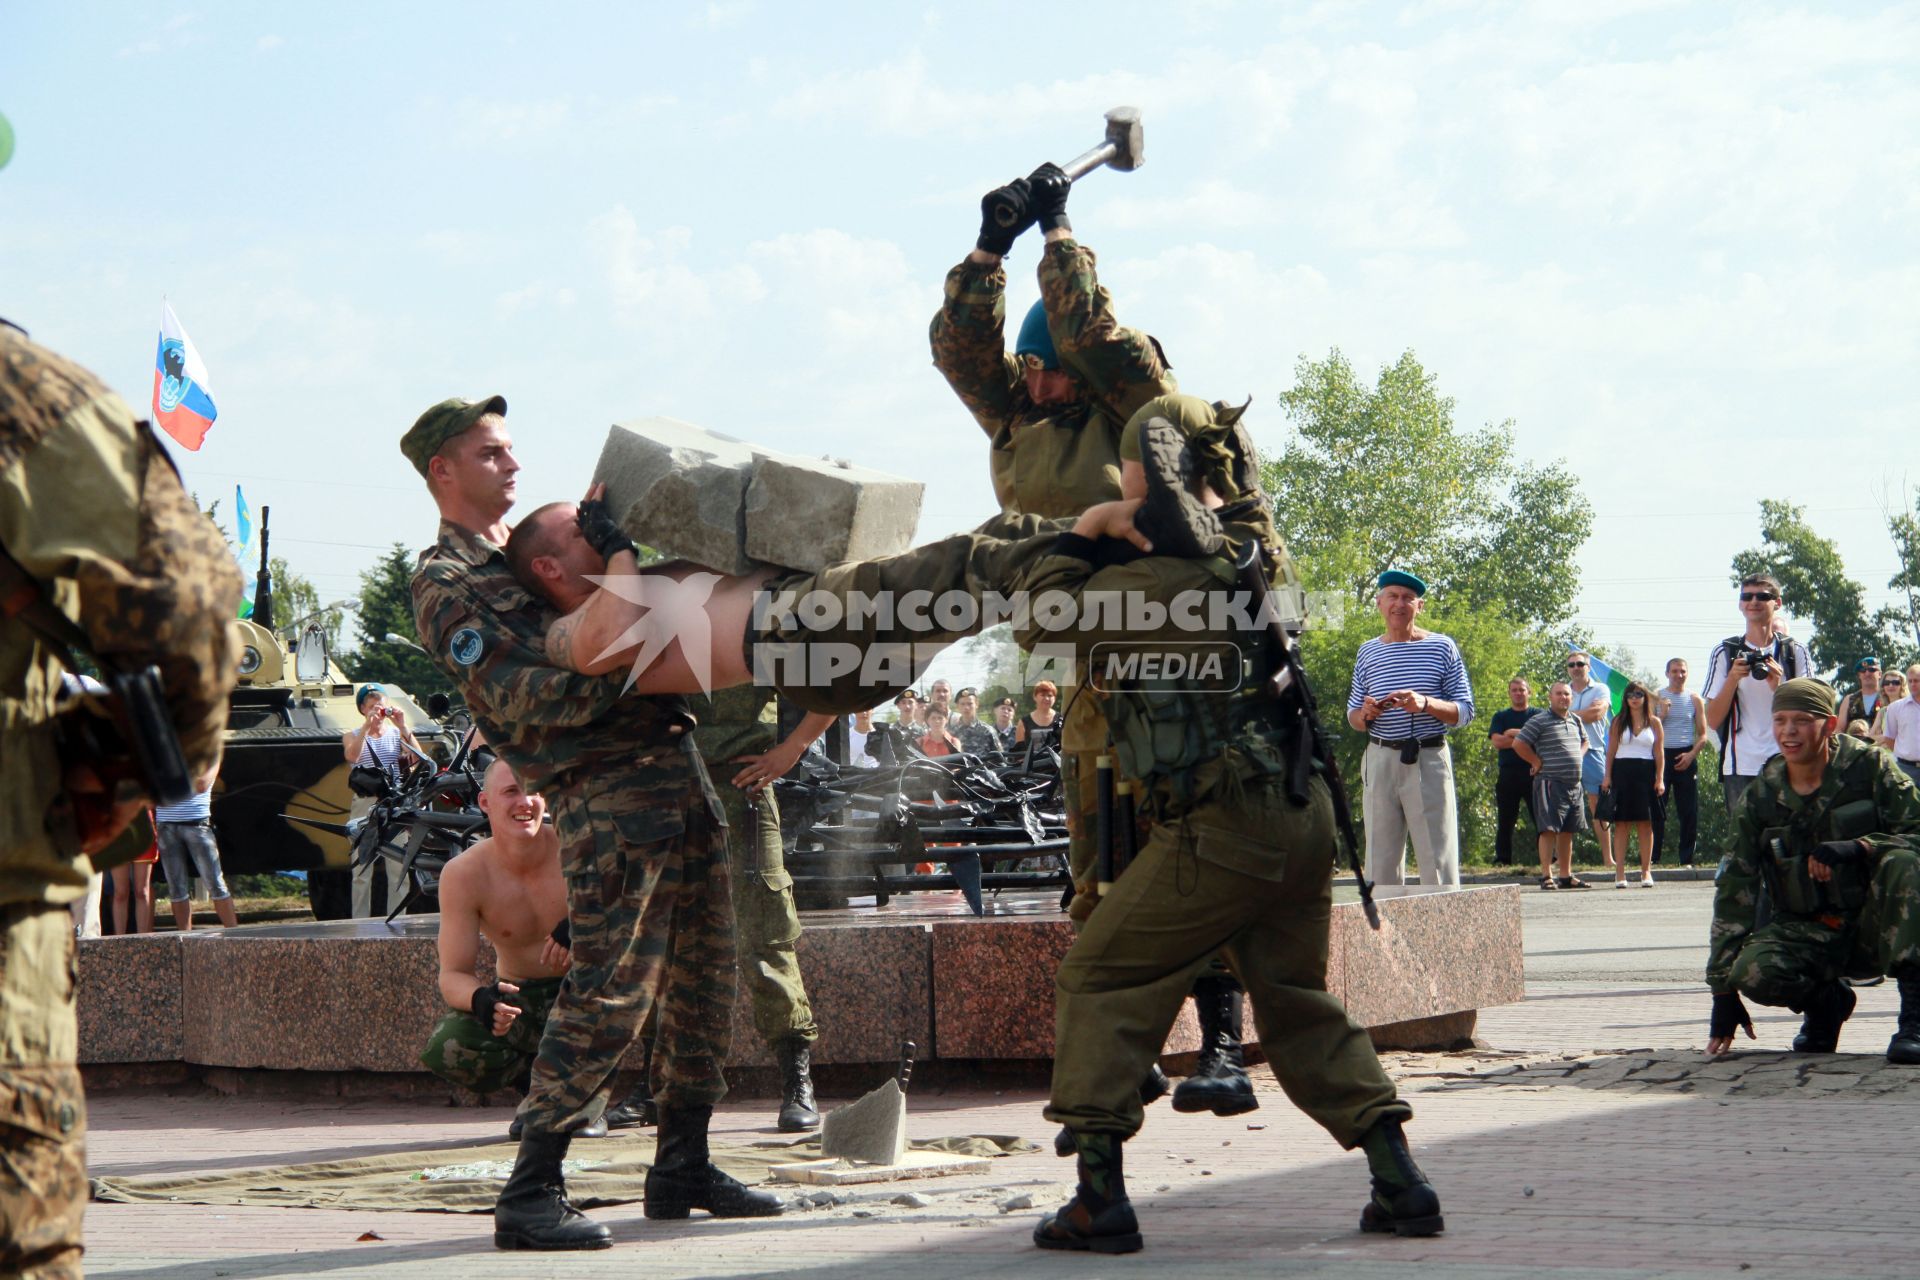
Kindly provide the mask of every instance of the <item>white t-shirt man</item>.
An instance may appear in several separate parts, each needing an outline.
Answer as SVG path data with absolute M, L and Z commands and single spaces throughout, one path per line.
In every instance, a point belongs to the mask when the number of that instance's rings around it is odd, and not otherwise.
M 1779 752 L 1772 731 L 1771 710 L 1774 689 L 1770 681 L 1749 677 L 1741 680 L 1734 692 L 1733 731 L 1723 737 L 1720 757 L 1723 776 L 1757 777 L 1766 762 Z M 1763 650 L 1787 678 L 1811 674 L 1814 668 L 1806 646 L 1786 636 L 1776 635 L 1772 644 Z M 1718 693 L 1729 672 L 1732 656 L 1724 642 L 1710 653 L 1703 697 L 1709 701 Z
M 1920 766 L 1920 705 L 1910 696 L 1887 706 L 1882 728 L 1884 736 L 1893 740 L 1893 753 L 1901 763 Z

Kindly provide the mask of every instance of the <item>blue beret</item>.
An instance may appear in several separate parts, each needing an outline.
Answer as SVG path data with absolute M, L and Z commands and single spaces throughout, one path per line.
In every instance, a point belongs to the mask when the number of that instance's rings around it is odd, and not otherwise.
M 356 694 L 356 710 L 363 710 L 367 700 L 376 694 L 384 696 L 386 691 L 383 685 L 376 683 L 368 683 L 360 688 Z
M 1059 369 L 1059 360 L 1051 334 L 1043 300 L 1035 300 L 1020 328 L 1015 347 L 1015 356 L 1035 356 L 1039 358 L 1044 369 Z
M 1412 590 L 1416 596 L 1424 597 L 1428 588 L 1426 583 L 1419 577 L 1410 573 L 1398 570 L 1386 570 L 1379 575 L 1377 589 L 1383 589 L 1390 586 L 1400 586 Z

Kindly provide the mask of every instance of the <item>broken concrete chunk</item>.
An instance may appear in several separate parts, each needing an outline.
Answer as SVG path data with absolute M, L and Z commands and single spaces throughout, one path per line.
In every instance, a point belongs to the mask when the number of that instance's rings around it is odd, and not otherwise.
M 824 1118 L 821 1131 L 821 1152 L 825 1156 L 886 1165 L 899 1163 L 907 1148 L 905 1129 L 906 1100 L 896 1081 L 890 1078 L 880 1087 L 852 1103 L 829 1112 Z

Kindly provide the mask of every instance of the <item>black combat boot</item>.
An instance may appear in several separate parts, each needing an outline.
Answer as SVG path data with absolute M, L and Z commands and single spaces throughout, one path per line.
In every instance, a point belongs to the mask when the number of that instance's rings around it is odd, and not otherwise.
M 604 1125 L 610 1129 L 622 1129 L 650 1126 L 657 1124 L 657 1110 L 647 1081 L 643 1076 L 623 1101 L 609 1108 L 604 1115 Z
M 776 1196 L 751 1189 L 712 1165 L 709 1153 L 708 1132 L 713 1109 L 709 1106 L 677 1107 L 661 1106 L 659 1112 L 656 1159 L 644 1182 L 645 1216 L 650 1219 L 685 1219 L 695 1207 L 721 1218 L 775 1216 L 785 1207 Z
M 1166 419 L 1156 417 L 1144 422 L 1140 437 L 1141 461 L 1145 473 L 1146 493 L 1142 506 L 1133 514 L 1134 527 L 1148 538 L 1156 555 L 1195 558 L 1217 555 L 1226 542 L 1220 520 L 1195 494 L 1200 478 L 1191 447 L 1184 433 Z
M 1836 1051 L 1841 1029 L 1854 1010 L 1857 998 L 1851 988 L 1839 980 L 1819 984 L 1798 1010 L 1803 1013 L 1802 1027 L 1791 1044 L 1794 1052 L 1811 1053 L 1831 1053 Z
M 1122 1136 L 1111 1133 L 1083 1133 L 1076 1135 L 1079 1181 L 1074 1198 L 1049 1218 L 1043 1218 L 1034 1230 L 1034 1242 L 1041 1248 L 1117 1254 L 1138 1251 L 1144 1246 L 1137 1220 L 1125 1190 L 1122 1171 Z
M 1902 976 L 1897 979 L 1900 996 L 1900 1004 L 1897 1027 L 1889 1045 L 1887 1056 L 1889 1063 L 1903 1065 L 1920 1065 L 1920 976 Z
M 1165 1096 L 1173 1087 L 1169 1078 L 1157 1061 L 1150 1065 L 1138 1088 L 1138 1095 L 1143 1107 L 1148 1106 Z M 1077 1149 L 1074 1131 L 1063 1125 L 1056 1134 L 1054 1148 L 1057 1158 L 1068 1158 L 1076 1155 Z
M 1212 974 L 1195 980 L 1193 994 L 1202 1034 L 1202 1042 L 1194 1073 L 1173 1089 L 1172 1109 L 1189 1113 L 1207 1111 L 1223 1117 L 1251 1112 L 1260 1106 L 1245 1070 L 1242 1043 L 1241 987 L 1235 979 Z
M 1402 1236 L 1433 1236 L 1445 1230 L 1437 1194 L 1411 1156 L 1399 1117 L 1393 1116 L 1378 1121 L 1361 1139 L 1372 1175 L 1372 1197 L 1363 1211 L 1359 1227 L 1363 1232 L 1392 1233 Z
M 778 1112 L 777 1127 L 780 1132 L 793 1133 L 817 1129 L 821 1123 L 810 1075 L 810 1042 L 796 1036 L 781 1039 L 772 1045 L 780 1067 L 782 1079 L 782 1104 Z
M 572 1135 L 529 1132 L 522 1135 L 516 1162 L 494 1210 L 496 1248 L 507 1250 L 577 1250 L 610 1248 L 613 1242 L 609 1229 L 580 1213 L 566 1200 L 562 1166 Z

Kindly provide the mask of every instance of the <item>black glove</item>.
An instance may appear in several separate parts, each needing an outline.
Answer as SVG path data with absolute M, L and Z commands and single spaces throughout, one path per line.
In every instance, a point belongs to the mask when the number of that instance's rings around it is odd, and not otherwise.
M 634 551 L 636 545 L 620 526 L 603 499 L 582 500 L 578 505 L 578 525 L 585 540 L 602 556 L 609 559 L 619 551 Z
M 570 917 L 563 916 L 559 922 L 550 932 L 550 936 L 559 946 L 571 950 Z
M 1049 162 L 1038 167 L 1026 180 L 1030 188 L 1034 217 L 1043 232 L 1058 229 L 1072 230 L 1066 212 L 1066 206 L 1072 182 L 1058 165 Z
M 1713 995 L 1708 1038 L 1715 1039 L 1731 1037 L 1738 1028 L 1744 1027 L 1750 1039 L 1754 1036 L 1752 1020 L 1737 991 Z
M 489 984 L 477 988 L 473 993 L 471 1001 L 471 1010 L 489 1036 L 494 1034 L 494 1010 L 503 998 L 496 985 Z
M 1865 852 L 1857 840 L 1823 842 L 1810 851 L 1809 857 L 1830 867 L 1835 867 L 1860 861 L 1865 857 Z
M 976 243 L 982 251 L 1004 256 L 1020 234 L 1033 225 L 1035 220 L 1028 179 L 1019 178 L 995 189 L 983 197 L 981 231 Z

